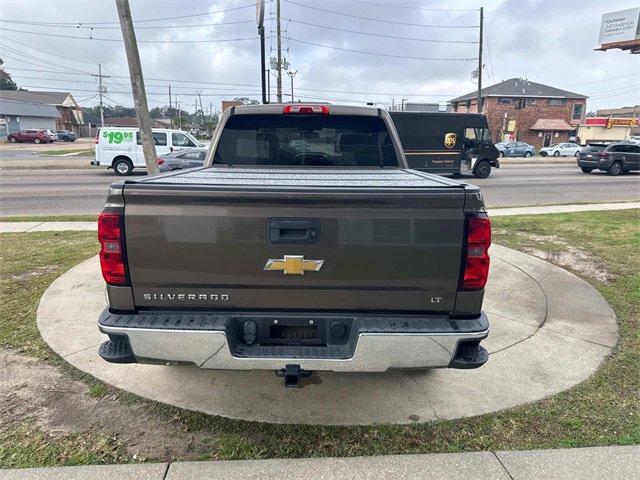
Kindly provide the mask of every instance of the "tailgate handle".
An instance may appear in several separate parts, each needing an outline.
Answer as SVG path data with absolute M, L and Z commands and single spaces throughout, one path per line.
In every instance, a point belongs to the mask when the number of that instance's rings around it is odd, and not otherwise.
M 268 222 L 268 243 L 312 244 L 318 243 L 320 234 L 320 221 L 317 219 L 270 219 Z

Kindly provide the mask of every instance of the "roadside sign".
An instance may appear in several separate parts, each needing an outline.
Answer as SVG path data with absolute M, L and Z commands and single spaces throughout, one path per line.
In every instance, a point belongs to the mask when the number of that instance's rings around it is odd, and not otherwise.
M 623 42 L 632 41 L 640 39 L 640 8 L 634 8 L 630 9 L 604 14 L 602 18 L 599 40 L 600 45 L 604 45 L 617 42 Z

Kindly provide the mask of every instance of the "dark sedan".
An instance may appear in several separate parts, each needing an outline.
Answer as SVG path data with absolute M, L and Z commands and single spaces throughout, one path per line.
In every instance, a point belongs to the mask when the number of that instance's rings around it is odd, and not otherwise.
M 183 149 L 169 153 L 158 158 L 159 171 L 164 172 L 180 169 L 185 169 L 199 167 L 203 166 L 204 160 L 206 156 L 207 150 L 206 148 L 193 148 L 189 149 Z
M 74 142 L 77 138 L 76 134 L 74 132 L 65 130 L 58 130 L 57 132 L 56 130 L 57 136 L 59 141 L 72 142 Z

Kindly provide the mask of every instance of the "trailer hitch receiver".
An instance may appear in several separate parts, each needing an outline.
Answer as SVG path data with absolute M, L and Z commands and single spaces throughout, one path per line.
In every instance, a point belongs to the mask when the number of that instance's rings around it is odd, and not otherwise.
M 286 365 L 284 369 L 276 370 L 275 372 L 276 376 L 283 378 L 284 386 L 286 388 L 300 388 L 300 378 L 308 378 L 314 372 L 301 369 L 299 365 Z

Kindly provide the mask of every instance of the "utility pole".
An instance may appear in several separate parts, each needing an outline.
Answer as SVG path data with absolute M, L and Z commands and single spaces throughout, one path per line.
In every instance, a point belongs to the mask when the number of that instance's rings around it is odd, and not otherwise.
M 280 0 L 276 0 L 276 14 L 277 18 L 276 22 L 277 28 L 277 102 L 282 104 L 282 63 L 281 40 L 281 4 Z
M 173 127 L 173 118 L 171 113 L 172 107 L 172 99 L 171 90 L 171 86 L 169 83 L 168 87 L 169 99 L 169 110 L 170 126 Z
M 135 33 L 128 0 L 116 0 L 116 4 L 118 12 L 127 57 L 135 108 L 137 114 L 139 130 L 142 142 L 143 151 L 148 174 L 152 175 L 160 172 L 157 163 L 157 156 L 152 131 L 152 125 L 148 107 L 141 65 Z
M 99 82 L 99 87 L 98 91 L 99 97 L 99 102 L 101 122 L 101 126 L 104 126 L 103 100 L 103 94 L 107 92 L 103 87 L 102 79 L 111 77 L 108 75 L 102 75 L 101 70 L 101 64 L 99 64 L 98 67 L 99 74 L 92 74 L 92 76 L 97 77 Z
M 200 102 L 201 121 L 201 126 L 204 122 L 204 117 L 205 113 L 203 108 L 201 95 L 201 91 L 198 91 L 198 98 Z
M 401 111 L 404 111 L 405 110 L 404 105 L 405 105 L 405 101 L 408 101 L 406 100 L 408 99 L 404 98 L 402 99 L 401 100 Z
M 288 71 L 287 74 L 289 75 L 291 82 L 291 101 L 293 104 L 294 100 L 294 87 L 293 89 L 294 78 L 297 73 L 297 71 Z
M 482 113 L 482 76 L 483 62 L 482 58 L 483 54 L 483 6 L 480 9 L 479 37 L 479 46 L 478 69 L 478 78 L 477 101 L 477 113 Z

